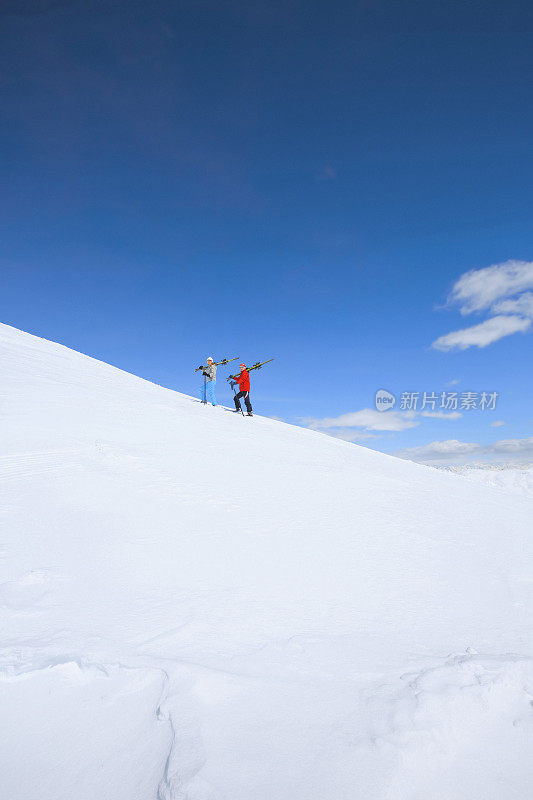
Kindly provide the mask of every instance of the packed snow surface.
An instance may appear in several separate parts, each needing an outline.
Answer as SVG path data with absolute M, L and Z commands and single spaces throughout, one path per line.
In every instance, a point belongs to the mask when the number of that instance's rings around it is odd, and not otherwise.
M 489 465 L 480 466 L 456 466 L 444 468 L 456 474 L 464 476 L 470 480 L 483 483 L 493 488 L 508 491 L 517 494 L 533 496 L 533 465 Z
M 0 655 L 0 797 L 15 800 L 343 800 L 529 800 L 533 795 L 533 497 L 394 458 L 308 430 L 260 417 L 245 418 L 149 383 L 66 348 L 0 325 L 1 424 Z M 260 377 L 254 403 L 260 408 Z

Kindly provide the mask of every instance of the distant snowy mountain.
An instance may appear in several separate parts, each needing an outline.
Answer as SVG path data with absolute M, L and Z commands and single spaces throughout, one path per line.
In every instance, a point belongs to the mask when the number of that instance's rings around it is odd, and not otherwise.
M 263 417 L 244 418 L 150 383 L 61 346 L 0 325 L 1 432 L 0 647 L 0 797 L 15 800 L 393 800 L 530 800 L 533 792 L 533 576 L 533 498 L 396 458 Z
M 533 496 L 533 464 L 474 464 L 469 466 L 450 466 L 442 468 L 456 474 L 461 475 L 471 480 L 485 484 L 494 488 L 512 492 L 516 494 Z

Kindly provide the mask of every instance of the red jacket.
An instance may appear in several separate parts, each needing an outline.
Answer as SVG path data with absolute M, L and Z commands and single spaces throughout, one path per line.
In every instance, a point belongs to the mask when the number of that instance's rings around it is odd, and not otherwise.
M 249 374 L 247 370 L 243 369 L 239 375 L 235 377 L 239 385 L 240 391 L 245 392 L 250 392 L 250 383 Z

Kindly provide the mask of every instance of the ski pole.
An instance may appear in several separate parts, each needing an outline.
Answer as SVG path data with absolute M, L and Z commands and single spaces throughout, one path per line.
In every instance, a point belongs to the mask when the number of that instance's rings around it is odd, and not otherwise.
M 230 384 L 233 390 L 235 398 L 236 398 L 235 384 L 232 380 L 230 383 Z M 239 409 L 242 415 L 244 416 L 244 413 L 242 409 L 239 402 Z

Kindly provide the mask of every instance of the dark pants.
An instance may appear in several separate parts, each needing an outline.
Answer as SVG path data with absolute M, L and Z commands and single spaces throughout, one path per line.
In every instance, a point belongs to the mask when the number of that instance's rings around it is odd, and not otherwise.
M 241 410 L 240 399 L 243 398 L 246 406 L 247 412 L 252 413 L 252 408 L 251 403 L 249 397 L 249 392 L 241 391 L 235 395 L 234 398 L 235 405 L 237 410 Z

